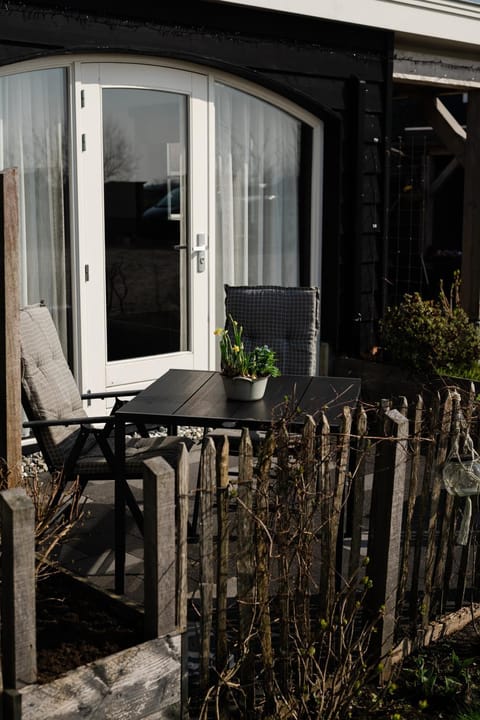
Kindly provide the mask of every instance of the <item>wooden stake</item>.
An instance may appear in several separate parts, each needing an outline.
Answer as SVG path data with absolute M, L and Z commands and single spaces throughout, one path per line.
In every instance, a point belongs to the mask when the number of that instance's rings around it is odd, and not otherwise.
M 22 421 L 21 408 L 21 379 L 19 325 L 20 295 L 19 290 L 19 273 L 18 174 L 16 169 L 10 169 L 0 173 L 0 241 L 2 249 L 0 253 L 0 326 L 3 330 L 0 334 L 0 461 L 4 466 L 3 471 L 8 471 L 8 486 L 12 487 L 19 484 L 21 479 L 21 425 Z

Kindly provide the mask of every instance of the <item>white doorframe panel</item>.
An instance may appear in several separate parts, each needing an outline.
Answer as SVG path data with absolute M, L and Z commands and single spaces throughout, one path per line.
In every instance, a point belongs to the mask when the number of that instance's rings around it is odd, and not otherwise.
M 101 388 L 144 387 L 171 367 L 192 368 L 207 368 L 209 364 L 209 263 L 207 254 L 205 272 L 197 272 L 197 255 L 194 251 L 197 236 L 203 236 L 208 244 L 209 201 L 208 112 L 208 78 L 202 74 L 152 66 L 100 63 L 80 63 L 76 85 L 78 182 L 79 292 L 80 319 L 82 350 L 81 385 L 84 390 Z M 188 351 L 108 362 L 106 341 L 104 209 L 102 103 L 102 92 L 103 88 L 132 88 L 176 93 L 187 97 L 188 206 L 185 256 L 188 266 L 190 347 Z

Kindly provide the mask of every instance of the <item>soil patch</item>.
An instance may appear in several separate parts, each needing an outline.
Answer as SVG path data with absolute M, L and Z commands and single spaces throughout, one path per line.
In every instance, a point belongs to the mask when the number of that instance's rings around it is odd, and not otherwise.
M 135 620 L 132 612 L 120 613 L 118 604 L 110 603 L 108 597 L 80 582 L 76 583 L 73 579 L 60 572 L 39 581 L 37 589 L 37 647 L 38 683 L 46 683 L 75 668 L 143 642 L 141 627 L 141 615 Z

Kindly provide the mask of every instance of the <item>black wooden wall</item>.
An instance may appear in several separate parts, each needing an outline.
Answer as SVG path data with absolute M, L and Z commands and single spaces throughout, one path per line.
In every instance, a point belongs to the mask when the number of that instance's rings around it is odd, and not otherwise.
M 392 35 L 386 32 L 298 16 L 204 2 L 186 3 L 179 0 L 168 3 L 138 0 L 134 3 L 110 0 L 73 0 L 69 2 L 44 2 L 3 4 L 0 8 L 0 65 L 47 55 L 83 52 L 121 52 L 184 59 L 237 74 L 279 92 L 321 117 L 325 125 L 322 313 L 322 339 L 329 342 L 336 351 L 366 352 L 375 341 L 375 324 L 384 304 L 384 264 L 386 256 L 386 191 L 391 77 Z

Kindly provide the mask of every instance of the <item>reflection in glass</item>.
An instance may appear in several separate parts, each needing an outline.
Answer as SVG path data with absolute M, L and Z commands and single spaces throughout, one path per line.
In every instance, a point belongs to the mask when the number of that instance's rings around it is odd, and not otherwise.
M 185 159 L 186 155 L 186 97 L 176 94 L 149 90 L 103 89 L 104 191 L 105 215 L 107 336 L 109 361 L 188 350 L 187 276 L 186 252 L 177 247 L 186 243 Z
M 223 324 L 223 285 L 299 285 L 299 191 L 301 136 L 302 125 L 300 121 L 270 104 L 238 90 L 216 82 L 215 88 L 216 162 L 216 251 L 217 325 Z
M 70 291 L 69 287 L 70 267 L 68 226 L 69 184 L 67 126 L 67 73 L 65 69 L 48 69 L 0 78 L 0 168 L 18 167 L 19 184 L 20 262 L 21 304 L 26 305 L 44 300 L 51 312 L 65 353 L 68 354 L 68 339 L 70 303 Z

